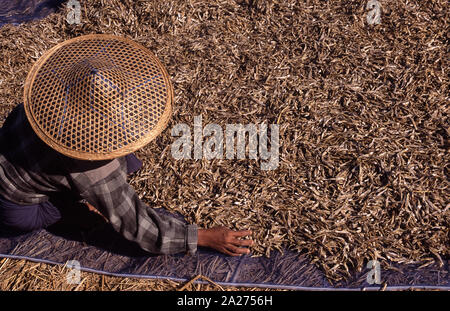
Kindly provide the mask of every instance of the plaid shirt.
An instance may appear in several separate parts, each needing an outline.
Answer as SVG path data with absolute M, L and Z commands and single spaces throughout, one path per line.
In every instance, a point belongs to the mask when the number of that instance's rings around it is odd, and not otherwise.
M 170 216 L 162 215 L 143 203 L 133 189 L 127 182 L 127 165 L 125 157 L 104 161 L 86 161 L 69 158 L 47 146 L 33 131 L 26 117 L 23 104 L 19 104 L 9 115 L 0 131 L 0 195 L 6 199 L 17 204 L 28 205 L 40 203 L 48 200 L 51 194 L 60 191 L 70 191 L 94 206 L 109 220 L 113 227 L 127 239 L 137 243 L 146 251 L 159 254 L 170 254 L 184 252 L 195 253 L 197 249 L 197 226 L 186 224 Z

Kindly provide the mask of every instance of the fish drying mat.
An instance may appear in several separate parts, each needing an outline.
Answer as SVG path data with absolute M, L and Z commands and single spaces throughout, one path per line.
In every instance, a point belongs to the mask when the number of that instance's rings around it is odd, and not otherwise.
M 0 235 L 0 257 L 63 265 L 72 260 L 78 260 L 82 271 L 121 277 L 131 277 L 153 279 L 166 279 L 182 282 L 187 281 L 200 274 L 207 277 L 219 285 L 241 286 L 300 290 L 362 290 L 377 290 L 381 288 L 396 290 L 415 288 L 439 289 L 450 290 L 449 261 L 445 261 L 443 268 L 436 265 L 421 268 L 413 265 L 393 265 L 387 270 L 381 269 L 382 286 L 367 284 L 367 276 L 370 270 L 354 273 L 346 283 L 330 284 L 322 272 L 311 263 L 306 256 L 293 251 L 272 252 L 270 258 L 249 256 L 235 257 L 226 256 L 207 249 L 200 248 L 195 256 L 180 254 L 168 256 L 154 256 L 140 250 L 138 246 L 125 240 L 111 229 L 113 228 L 106 224 L 90 232 L 80 231 L 65 232 L 58 229 L 41 230 L 17 236 Z M 159 212 L 167 213 L 164 209 Z

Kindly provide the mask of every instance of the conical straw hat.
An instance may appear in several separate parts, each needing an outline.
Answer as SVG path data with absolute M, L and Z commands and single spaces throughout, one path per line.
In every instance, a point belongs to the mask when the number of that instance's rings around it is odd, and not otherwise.
M 160 61 L 145 47 L 129 39 L 117 36 L 96 34 L 78 37 L 62 42 L 44 53 L 33 66 L 27 77 L 24 88 L 24 105 L 27 117 L 33 129 L 40 138 L 52 148 L 69 157 L 86 160 L 102 160 L 116 158 L 132 152 L 147 144 L 163 131 L 171 116 L 173 96 L 173 89 L 167 73 Z

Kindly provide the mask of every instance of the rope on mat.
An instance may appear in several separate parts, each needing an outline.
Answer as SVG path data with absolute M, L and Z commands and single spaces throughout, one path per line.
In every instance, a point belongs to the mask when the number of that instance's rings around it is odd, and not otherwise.
M 265 283 L 246 283 L 224 282 L 214 282 L 202 275 L 198 275 L 190 280 L 183 278 L 153 275 L 142 275 L 113 273 L 80 266 L 80 271 L 95 273 L 103 275 L 118 277 L 123 277 L 151 279 L 169 280 L 179 282 L 188 282 L 203 284 L 211 283 L 218 286 L 250 287 L 255 287 L 277 289 L 309 291 L 378 291 L 382 290 L 391 291 L 414 290 L 433 290 L 450 291 L 450 286 L 411 285 L 401 286 L 387 286 L 385 283 L 380 286 L 353 288 L 316 287 L 311 287 L 292 285 L 275 284 Z M 48 260 L 16 255 L 9 255 L 0 253 L 0 257 L 15 259 L 26 260 L 34 262 L 63 266 L 64 264 Z M 202 278 L 209 281 L 200 280 Z
M 192 279 L 179 289 L 176 291 L 181 291 L 185 290 L 189 286 L 193 284 L 201 284 L 201 282 L 196 282 L 197 280 L 202 279 L 206 280 L 207 282 L 204 283 L 211 283 L 222 291 L 224 291 L 224 288 L 218 284 L 207 277 L 202 275 L 198 275 Z

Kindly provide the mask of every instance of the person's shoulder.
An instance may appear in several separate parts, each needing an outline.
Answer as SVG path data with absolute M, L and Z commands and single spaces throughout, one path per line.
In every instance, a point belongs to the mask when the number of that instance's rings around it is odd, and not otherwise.
M 94 160 L 96 161 L 74 159 L 61 154 L 60 157 L 64 163 L 69 173 L 73 174 L 77 174 L 81 173 L 91 175 L 95 175 L 100 178 L 104 178 L 114 172 L 119 172 L 124 169 L 124 165 L 126 165 L 124 158 L 117 158 L 109 160 Z
M 123 158 L 118 158 L 110 160 L 92 161 L 72 159 L 65 158 L 67 165 L 66 167 L 67 171 L 71 177 L 79 182 L 82 181 L 86 186 L 90 185 L 94 185 L 101 181 L 108 182 L 112 180 L 125 180 L 126 176 L 125 172 L 126 168 L 126 164 Z
M 60 156 L 66 164 L 71 170 L 71 171 L 75 173 L 78 172 L 83 172 L 95 170 L 103 167 L 106 166 L 114 161 L 116 159 L 110 160 L 96 160 L 98 161 L 83 160 L 72 158 L 61 154 L 61 156 Z

